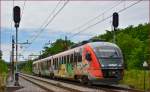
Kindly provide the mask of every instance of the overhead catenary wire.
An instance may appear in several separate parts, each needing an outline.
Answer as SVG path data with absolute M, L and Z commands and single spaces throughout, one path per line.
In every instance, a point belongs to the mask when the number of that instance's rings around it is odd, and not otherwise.
M 100 23 L 101 23 L 106 20 L 112 17 L 112 15 L 109 16 L 95 23 L 90 25 L 82 30 L 77 32 L 77 33 L 74 34 L 69 37 L 70 39 L 79 34 L 82 32 L 83 32 L 92 27 Z M 118 11 L 118 13 L 120 13 L 133 6 L 137 4 L 142 1 L 144 0 L 140 0 L 136 2 Z
M 61 2 L 61 0 L 59 0 L 59 1 L 55 7 L 52 11 L 52 13 L 51 11 L 49 15 L 42 24 L 40 28 L 42 28 L 45 24 L 50 18 L 57 9 L 59 5 Z
M 120 0 L 119 2 L 117 1 L 119 3 L 117 3 L 108 9 L 107 9 L 103 12 L 100 14 L 99 14 L 95 17 L 89 20 L 80 26 L 69 31 L 72 31 L 70 33 L 73 31 L 78 30 L 85 26 L 91 22 L 102 16 L 106 15 L 104 14 L 108 12 L 119 5 L 124 1 Z
M 69 38 L 71 38 L 81 33 L 82 32 L 83 32 L 88 29 L 106 20 L 112 17 L 112 15 L 111 15 L 107 17 L 91 25 L 90 25 L 84 29 L 76 33 Z M 137 5 L 140 1 L 144 1 L 142 0 L 140 0 L 136 2 L 118 11 L 118 13 L 122 12 L 131 7 L 135 5 L 136 3 Z
M 46 26 L 46 24 L 49 20 L 53 14 L 54 14 L 58 7 L 61 2 L 61 0 L 59 0 L 59 1 L 55 7 L 52 11 L 52 13 L 51 11 L 48 17 L 47 17 L 41 25 L 39 29 L 43 29 L 42 28 L 45 24 Z M 36 37 L 40 35 L 41 30 L 39 30 L 39 31 L 36 36 L 31 38 L 32 40 L 36 38 Z
M 29 48 L 31 45 L 39 36 L 45 29 L 55 18 L 63 9 L 67 4 L 69 1 L 70 0 L 67 0 L 63 5 L 52 17 L 44 26 L 37 34 L 31 41 L 32 43 L 26 47 L 25 48 L 22 52 L 25 52 L 27 48 Z
M 27 0 L 24 0 L 24 1 L 22 8 L 21 17 L 22 19 L 22 15 L 23 16 L 26 5 Z

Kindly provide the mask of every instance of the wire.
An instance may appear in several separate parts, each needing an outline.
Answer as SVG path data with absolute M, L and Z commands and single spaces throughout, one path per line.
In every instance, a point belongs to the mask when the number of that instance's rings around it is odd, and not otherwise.
M 48 19 L 49 21 L 49 19 L 56 10 L 61 1 L 62 0 L 60 0 L 55 7 L 52 12 L 51 11 L 48 17 L 47 17 L 41 25 L 40 28 L 41 30 L 42 28 L 47 21 Z M 31 40 L 32 38 L 31 43 L 33 39 L 37 38 L 38 35 L 39 37 L 40 29 L 39 31 L 36 36 L 31 38 Z M 27 47 L 25 47 L 25 49 L 29 48 L 29 46 Z M 23 51 L 25 51 L 24 49 Z
M 53 17 L 52 15 L 52 17 L 47 23 L 44 27 L 45 28 L 42 28 L 39 32 L 31 41 L 32 42 L 29 46 L 28 44 L 28 47 L 27 47 L 22 51 L 25 52 L 25 49 L 29 48 L 31 45 L 39 36 L 45 29 L 54 19 L 61 11 L 67 4 L 69 1 L 70 0 L 67 0 L 64 4 L 54 15 Z
M 41 28 L 45 25 L 46 21 L 47 23 L 48 21 L 53 14 L 54 13 L 61 2 L 61 0 L 60 0 L 55 7 L 52 12 L 51 11 L 48 17 L 47 17 L 40 27 L 40 29 L 43 29 Z M 39 31 L 36 36 L 31 38 L 31 39 L 35 39 L 38 35 L 39 36 L 41 30 L 39 30 Z
M 47 17 L 43 23 L 40 28 L 42 28 L 44 25 L 49 19 L 56 10 L 59 5 L 61 2 L 61 0 L 60 0 L 55 7 L 52 12 L 51 11 L 48 17 Z
M 105 16 L 103 15 L 108 12 L 114 8 L 116 7 L 123 2 L 122 0 L 121 1 L 110 8 L 106 10 L 102 13 L 91 19 L 85 23 L 80 26 L 76 28 L 72 29 L 70 33 L 73 31 L 78 30 L 85 26 L 91 22 L 95 20 L 101 16 Z
M 26 1 L 28 0 L 24 0 L 24 1 L 21 14 L 21 18 L 22 18 L 24 11 L 26 5 Z
M 76 33 L 69 37 L 70 38 L 72 38 L 77 35 L 81 33 L 82 32 L 83 32 L 92 27 L 108 19 L 112 17 L 112 15 L 111 15 L 107 17 L 91 25 L 90 25 L 84 29 Z M 118 11 L 118 13 L 122 12 L 131 7 L 137 4 L 142 1 L 144 0 L 140 0 L 130 5 L 129 6 Z

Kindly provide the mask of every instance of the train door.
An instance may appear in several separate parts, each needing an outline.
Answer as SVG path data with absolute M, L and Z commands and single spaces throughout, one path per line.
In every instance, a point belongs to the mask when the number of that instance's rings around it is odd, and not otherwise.
M 70 54 L 67 55 L 67 60 L 66 67 L 67 75 L 68 77 L 72 77 L 73 75 L 73 65 L 71 61 L 71 57 L 72 58 Z

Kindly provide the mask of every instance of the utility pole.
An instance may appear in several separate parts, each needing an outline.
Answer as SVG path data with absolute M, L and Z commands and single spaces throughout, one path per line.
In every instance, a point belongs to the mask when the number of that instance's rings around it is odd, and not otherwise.
M 65 50 L 69 49 L 68 48 L 67 37 L 66 35 L 65 37 Z

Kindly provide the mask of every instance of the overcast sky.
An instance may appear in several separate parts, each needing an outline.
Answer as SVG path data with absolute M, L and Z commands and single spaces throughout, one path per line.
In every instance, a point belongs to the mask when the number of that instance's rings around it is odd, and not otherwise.
M 109 16 L 114 12 L 118 12 L 120 10 L 129 6 L 138 1 L 126 1 L 116 0 L 114 1 L 69 1 L 66 5 L 57 15 L 54 19 L 45 29 L 31 45 L 23 53 L 23 50 L 29 45 L 23 45 L 23 49 L 21 45 L 20 47 L 19 45 L 19 53 L 21 53 L 26 58 L 31 54 L 36 54 L 38 55 L 39 53 L 48 41 L 54 42 L 56 39 L 60 38 L 64 39 L 65 36 L 70 37 L 69 39 L 72 41 L 77 42 L 85 40 L 97 35 L 105 33 L 105 30 L 111 30 L 111 24 L 112 18 L 107 19 L 107 20 L 96 25 L 73 37 L 71 36 L 74 34 L 99 21 Z M 23 13 L 20 24 L 19 31 L 19 43 L 24 42 L 27 40 L 31 41 L 32 37 L 33 39 L 41 29 L 41 25 L 44 23 L 45 24 L 51 19 L 47 19 L 47 17 L 51 14 L 53 15 L 49 18 L 52 18 L 58 10 L 62 7 L 65 2 L 66 1 L 29 1 L 27 0 L 26 2 L 22 1 L 14 1 L 14 7 L 15 5 L 20 6 L 21 10 Z M 13 1 L 1 1 L 1 20 L 2 42 L 3 59 L 4 59 L 9 62 L 11 47 L 11 38 L 15 33 L 14 23 L 12 18 L 13 2 Z M 119 24 L 119 28 L 124 28 L 130 25 L 132 25 L 136 26 L 139 24 L 144 23 L 148 23 L 149 21 L 149 2 L 147 1 L 142 1 L 137 4 L 129 8 L 124 11 L 119 13 L 119 17 L 120 19 Z M 79 29 L 77 28 L 79 27 L 85 23 L 98 15 L 102 15 L 90 22 L 86 25 Z M 52 13 L 52 12 L 58 3 L 58 5 L 56 9 L 56 11 Z M 20 57 L 20 61 L 24 59 Z M 25 3 L 25 7 L 23 9 L 23 7 Z

